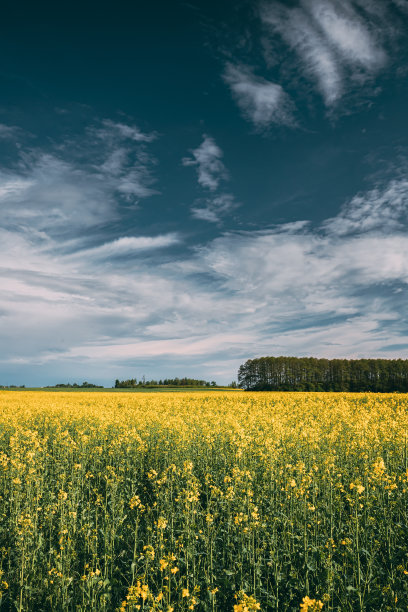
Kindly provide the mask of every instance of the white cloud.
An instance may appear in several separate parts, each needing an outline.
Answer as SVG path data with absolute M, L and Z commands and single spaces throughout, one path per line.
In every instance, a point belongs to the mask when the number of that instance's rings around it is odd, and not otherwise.
M 137 127 L 115 122 L 108 120 L 103 120 L 103 128 L 90 128 L 88 132 L 92 138 L 103 142 L 103 161 L 95 166 L 95 170 L 100 172 L 104 178 L 109 177 L 116 190 L 128 201 L 136 202 L 141 198 L 145 198 L 158 192 L 151 187 L 154 181 L 151 175 L 151 167 L 155 161 L 147 151 L 145 143 L 150 143 L 157 138 L 157 133 L 144 134 Z M 101 145 L 97 142 L 98 151 Z
M 405 326 L 408 279 L 408 180 L 399 178 L 355 196 L 333 217 L 316 228 L 303 220 L 259 232 L 226 233 L 193 251 L 164 251 L 183 242 L 176 232 L 117 237 L 112 229 L 106 242 L 106 225 L 119 219 L 120 183 L 136 162 L 148 165 L 148 152 L 140 151 L 147 143 L 114 141 L 112 148 L 100 143 L 92 165 L 69 155 L 71 148 L 35 153 L 21 159 L 19 165 L 0 174 L 0 202 L 2 209 L 0 280 L 0 338 L 3 371 L 13 363 L 36 367 L 43 362 L 47 372 L 61 363 L 79 376 L 86 370 L 103 372 L 105 380 L 131 362 L 143 363 L 149 358 L 156 363 L 179 364 L 182 375 L 197 363 L 196 373 L 218 379 L 211 367 L 201 370 L 202 363 L 239 362 L 256 354 L 287 353 L 335 356 L 377 356 L 385 348 L 408 343 Z M 200 165 L 208 167 L 202 185 L 205 196 L 194 205 L 192 214 L 208 222 L 218 223 L 237 206 L 232 195 L 221 190 L 221 181 L 226 172 L 219 147 L 207 140 L 205 148 L 194 151 L 190 161 L 202 178 Z M 235 375 L 230 371 L 225 382 Z
M 59 231 L 72 233 L 82 227 L 96 226 L 114 218 L 115 210 L 112 189 L 107 189 L 105 184 L 97 177 L 52 155 L 42 154 L 28 162 L 21 171 L 3 171 L 0 175 L 0 203 L 3 209 L 2 223 L 5 227 L 17 224 L 51 232 Z
M 261 19 L 272 37 L 278 34 L 289 47 L 297 54 L 306 77 L 314 82 L 324 99 L 325 104 L 329 107 L 337 104 L 344 95 L 355 88 L 357 82 L 361 88 L 364 82 L 372 79 L 387 63 L 386 41 L 396 35 L 398 28 L 391 25 L 393 18 L 389 15 L 384 3 L 366 2 L 366 0 L 332 0 L 328 2 L 321 0 L 300 0 L 297 6 L 291 6 L 275 1 L 262 4 Z
M 106 119 L 102 121 L 103 128 L 92 129 L 93 133 L 97 135 L 101 139 L 110 141 L 116 138 L 125 140 L 127 139 L 141 143 L 146 142 L 151 142 L 157 138 L 157 133 L 144 134 L 138 127 L 119 122 L 115 122 L 111 120 Z
M 324 2 L 320 0 L 304 0 L 304 5 L 324 34 L 326 38 L 346 62 L 362 66 L 369 71 L 382 67 L 387 59 L 385 51 L 381 48 L 370 30 L 369 24 L 358 16 L 351 3 L 343 2 Z
M 289 97 L 284 91 L 281 86 L 254 75 L 248 67 L 242 66 L 235 66 L 228 62 L 224 75 L 225 82 L 229 85 L 233 95 L 237 102 L 244 116 L 253 123 L 256 128 L 261 129 L 268 127 L 271 123 L 293 125 L 294 121 L 292 113 L 292 105 Z
M 191 209 L 191 213 L 194 218 L 214 223 L 219 223 L 222 217 L 226 215 L 239 206 L 232 194 L 219 191 L 221 181 L 228 179 L 228 173 L 221 159 L 224 153 L 211 137 L 204 135 L 204 140 L 198 148 L 191 151 L 193 157 L 187 158 L 183 158 L 182 162 L 184 166 L 197 166 L 198 181 L 199 185 L 205 190 L 211 192 L 211 196 L 203 199 L 198 199 Z
M 138 252 L 164 248 L 180 243 L 180 239 L 178 235 L 174 233 L 170 233 L 154 236 L 122 237 L 93 248 L 77 251 L 72 258 L 80 259 L 85 256 L 95 259 L 105 259 L 115 257 L 121 257 L 131 255 Z
M 213 223 L 218 223 L 220 219 L 216 211 L 208 207 L 194 207 L 194 205 L 191 209 L 192 216 L 197 219 L 207 221 Z
M 204 139 L 199 147 L 191 151 L 192 158 L 184 158 L 182 162 L 184 166 L 197 166 L 198 180 L 199 184 L 210 191 L 214 191 L 218 188 L 220 181 L 227 178 L 227 172 L 225 166 L 221 160 L 223 156 L 223 152 L 212 137 L 204 135 Z
M 3 324 L 0 331 L 4 362 L 35 364 L 44 363 L 48 369 L 58 362 L 77 367 L 77 376 L 89 368 L 110 373 L 133 363 L 144 364 L 148 358 L 162 364 L 177 363 L 183 372 L 195 363 L 201 372 L 201 364 L 234 358 L 237 364 L 254 355 L 285 353 L 330 356 L 380 356 L 382 350 L 397 345 L 408 344 L 408 334 L 405 328 L 406 294 L 408 287 L 408 243 L 405 201 L 408 194 L 408 183 L 401 179 L 352 198 L 338 215 L 317 228 L 305 222 L 284 224 L 271 230 L 225 234 L 175 261 L 151 260 L 142 256 L 146 249 L 155 250 L 176 244 L 179 237 L 171 234 L 122 238 L 91 249 L 76 250 L 75 254 L 66 255 L 60 241 L 49 240 L 46 248 L 30 232 L 3 231 L 0 236 L 2 245 L 0 309 Z M 121 265 L 121 256 L 132 255 L 132 265 Z M 395 355 L 408 356 L 408 352 L 395 348 Z M 235 375 L 232 371 L 225 374 L 226 382 Z M 376 223 L 366 223 L 371 216 Z
M 227 351 L 232 350 L 243 342 L 245 343 L 251 340 L 250 336 L 231 333 L 220 334 L 217 338 L 212 337 L 188 336 L 181 339 L 177 338 L 169 340 L 136 340 L 131 343 L 125 342 L 121 343 L 94 345 L 73 349 L 68 356 L 72 358 L 85 357 L 92 359 L 98 358 L 126 360 L 133 358 L 137 358 L 141 355 L 150 356 L 172 355 L 174 357 L 183 357 L 202 356 L 217 350 L 221 342 Z
M 408 215 L 408 179 L 392 180 L 385 188 L 376 188 L 364 193 L 357 195 L 348 202 L 337 216 L 324 222 L 323 226 L 326 231 L 341 235 L 371 231 L 375 230 L 389 232 L 402 229 L 407 225 Z
M 108 155 L 106 159 L 100 167 L 102 173 L 110 175 L 115 177 L 119 176 L 123 173 L 123 169 L 126 167 L 128 158 L 128 150 L 123 147 L 118 147 L 111 151 Z
M 151 184 L 152 182 L 150 172 L 145 166 L 139 164 L 139 167 L 124 172 L 123 176 L 121 176 L 116 185 L 116 190 L 124 196 L 126 200 L 136 202 L 140 199 L 148 197 L 151 195 L 158 193 L 155 189 L 152 189 Z
M 306 73 L 313 79 L 317 81 L 317 85 L 324 98 L 327 105 L 333 104 L 342 94 L 342 69 L 333 52 L 319 32 L 309 15 L 302 9 L 296 8 L 290 9 L 282 6 L 278 8 L 273 5 L 269 5 L 262 10 L 262 20 L 272 31 L 280 34 L 286 43 L 296 51 L 301 59 Z
M 7 227 L 20 226 L 54 235 L 77 235 L 78 230 L 102 226 L 117 218 L 119 199 L 134 203 L 157 192 L 152 187 L 154 180 L 151 174 L 152 157 L 146 152 L 144 142 L 151 141 L 145 137 L 140 145 L 136 137 L 136 128 L 129 127 L 131 144 L 125 146 L 113 133 L 111 140 L 100 142 L 99 136 L 95 136 L 95 130 L 89 130 L 87 137 L 47 151 L 35 150 L 29 155 L 22 153 L 18 167 L 0 170 L 0 204 L 2 208 L 2 226 Z M 105 123 L 103 130 L 108 136 L 110 130 L 117 129 L 116 124 Z M 99 162 L 90 164 L 89 159 Z M 127 126 L 120 124 L 122 131 Z
M 195 218 L 211 222 L 216 223 L 220 222 L 222 217 L 226 215 L 239 206 L 232 195 L 227 193 L 225 193 L 207 199 L 199 206 L 195 206 L 191 208 L 192 216 Z
M 18 127 L 14 126 L 4 125 L 6 124 L 0 124 L 0 138 L 7 139 L 12 139 L 19 135 L 21 131 Z

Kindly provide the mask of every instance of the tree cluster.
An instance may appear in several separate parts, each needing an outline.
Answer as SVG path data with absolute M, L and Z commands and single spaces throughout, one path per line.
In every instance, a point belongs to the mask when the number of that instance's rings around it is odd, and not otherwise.
M 263 357 L 249 360 L 239 368 L 238 377 L 239 385 L 247 390 L 302 391 L 347 391 L 354 392 L 358 391 L 377 392 L 408 392 L 408 360 L 396 359 L 322 359 L 310 357 L 301 358 L 280 356 L 281 357 Z
M 115 384 L 115 388 L 157 387 L 216 387 L 217 385 L 215 381 L 210 382 L 186 377 L 182 378 L 176 378 L 172 379 L 160 379 L 159 381 L 155 380 L 146 381 L 144 378 L 138 381 L 135 378 L 121 381 L 116 378 Z
M 12 384 L 10 385 L 0 385 L 0 389 L 14 389 L 18 388 L 21 389 L 25 389 L 25 385 L 16 385 Z
M 70 383 L 60 383 L 52 386 L 48 386 L 45 388 L 104 388 L 103 385 L 98 385 L 85 381 L 80 385 L 76 383 L 76 382 L 72 384 Z

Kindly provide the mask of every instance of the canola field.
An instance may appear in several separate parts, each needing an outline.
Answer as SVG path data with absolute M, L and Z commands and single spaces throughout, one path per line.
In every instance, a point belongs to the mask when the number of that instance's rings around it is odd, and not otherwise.
M 408 396 L 401 394 L 274 393 L 216 392 L 141 394 L 20 392 L 0 391 L 0 609 L 26 611 L 183 611 L 210 612 L 293 611 L 375 611 L 408 609 Z

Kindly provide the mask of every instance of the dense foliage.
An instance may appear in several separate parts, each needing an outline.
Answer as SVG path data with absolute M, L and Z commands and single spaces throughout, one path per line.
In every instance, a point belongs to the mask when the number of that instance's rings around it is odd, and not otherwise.
M 265 357 L 249 360 L 239 368 L 238 377 L 239 385 L 248 390 L 305 391 L 335 391 L 408 392 L 408 360 L 396 359 L 329 359 L 286 357 Z
M 401 395 L 246 393 L 237 392 L 136 394 L 5 391 L 0 393 L 0 472 L 0 610 L 80 612 L 146 611 L 187 612 L 318 611 L 406 611 L 408 607 L 408 459 L 407 455 L 408 397 Z

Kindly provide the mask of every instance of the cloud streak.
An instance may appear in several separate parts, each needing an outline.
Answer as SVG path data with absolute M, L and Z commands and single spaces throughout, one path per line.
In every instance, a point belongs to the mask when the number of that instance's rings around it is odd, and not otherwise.
M 75 252 L 73 257 L 81 259 L 84 257 L 89 257 L 96 260 L 114 258 L 128 256 L 144 251 L 166 248 L 180 243 L 180 239 L 178 235 L 174 233 L 170 233 L 154 236 L 122 237 L 93 248 Z

